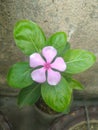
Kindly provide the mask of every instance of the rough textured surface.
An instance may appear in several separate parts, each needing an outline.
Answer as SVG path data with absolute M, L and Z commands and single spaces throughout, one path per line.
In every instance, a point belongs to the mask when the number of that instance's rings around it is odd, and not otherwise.
M 0 110 L 8 119 L 8 121 L 11 127 L 11 130 L 48 130 L 50 120 L 53 121 L 54 119 L 55 118 L 51 115 L 45 115 L 39 113 L 41 112 L 39 112 L 35 109 L 36 108 L 32 106 L 30 107 L 19 108 L 17 105 L 17 100 L 14 96 L 13 98 L 11 97 L 0 97 L 1 98 L 0 103 Z M 2 123 L 0 119 L 0 124 L 1 122 L 3 126 L 3 121 Z M 6 130 L 8 129 L 3 129 Z
M 87 108 L 83 107 L 80 107 L 80 109 L 72 110 L 68 115 L 64 116 L 63 116 L 59 118 L 55 121 L 53 123 L 51 126 L 52 127 L 48 130 L 98 130 L 98 107 L 93 106 L 91 107 L 85 107 Z M 87 114 L 86 111 L 87 109 L 89 120 L 88 122 L 87 118 Z M 89 125 L 88 123 L 89 121 Z
M 7 120 L 11 128 L 11 130 L 64 130 L 70 130 L 66 128 L 68 128 L 75 125 L 79 125 L 79 123 L 83 123 L 80 121 L 86 121 L 86 114 L 84 104 L 85 104 L 84 100 L 82 104 L 82 102 L 71 105 L 73 106 L 75 105 L 74 111 L 73 109 L 68 115 L 61 115 L 61 117 L 57 117 L 57 119 L 55 120 L 51 120 L 54 122 L 50 124 L 52 125 L 50 127 L 48 123 L 48 122 L 51 118 L 52 119 L 54 118 L 50 116 L 52 115 L 44 116 L 44 114 L 40 115 L 40 113 L 36 110 L 35 112 L 35 108 L 33 106 L 29 107 L 19 108 L 17 105 L 17 101 L 16 97 L 4 97 L 0 96 L 0 112 L 2 112 L 7 118 Z M 87 107 L 89 114 L 90 120 L 92 119 L 94 120 L 96 124 L 94 124 L 94 128 L 90 130 L 98 130 L 98 129 L 93 129 L 97 127 L 98 123 L 98 107 L 92 107 Z M 0 120 L 0 123 L 5 126 L 4 122 L 5 121 L 1 122 L 3 120 Z M 86 106 L 90 106 L 89 103 L 86 102 Z M 98 106 L 98 102 L 96 100 L 96 105 Z M 94 104 L 91 106 L 95 106 L 94 103 L 95 102 L 91 102 Z M 4 129 L 2 130 L 7 130 L 8 129 Z M 84 130 L 86 129 L 82 129 L 80 130 Z M 92 125 L 91 123 L 90 125 Z M 76 130 L 78 130 L 77 128 Z M 1 130 L 3 129 L 0 129 Z
M 72 48 L 83 48 L 91 51 L 95 53 L 98 58 L 98 5 L 98 1 L 96 0 L 90 1 L 92 0 L 39 0 L 23 0 L 25 1 L 19 0 L 0 0 L 0 93 L 6 95 L 6 94 L 11 95 L 12 93 L 12 95 L 16 94 L 17 90 L 9 89 L 7 84 L 6 83 L 6 75 L 9 67 L 13 64 L 24 59 L 23 55 L 16 46 L 13 39 L 13 33 L 12 33 L 14 25 L 17 21 L 23 19 L 27 19 L 32 20 L 38 23 L 43 29 L 47 36 L 47 37 L 51 35 L 53 33 L 57 31 L 65 31 L 69 35 L 72 30 L 73 32 L 72 36 L 70 40 Z M 97 79 L 98 75 L 98 59 L 94 67 L 91 69 L 82 74 L 77 76 L 77 77 L 86 87 L 84 91 L 85 92 L 80 92 L 80 94 L 88 94 L 92 96 L 98 95 L 98 87 L 97 89 L 98 81 Z

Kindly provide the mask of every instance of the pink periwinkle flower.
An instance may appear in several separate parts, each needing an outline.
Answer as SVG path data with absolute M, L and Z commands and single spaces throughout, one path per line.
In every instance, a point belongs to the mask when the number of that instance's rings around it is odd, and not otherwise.
M 31 74 L 32 79 L 37 82 L 40 83 L 44 83 L 45 81 L 49 82 L 47 83 L 51 85 L 56 85 L 60 82 L 61 76 L 60 72 L 59 71 L 63 72 L 64 70 L 65 72 L 66 67 L 66 63 L 64 61 L 62 57 L 56 57 L 57 53 L 56 49 L 54 47 L 50 46 L 47 46 L 43 48 L 42 51 L 42 56 L 38 53 L 34 53 L 31 55 L 30 56 L 30 67 L 36 68 L 35 69 Z

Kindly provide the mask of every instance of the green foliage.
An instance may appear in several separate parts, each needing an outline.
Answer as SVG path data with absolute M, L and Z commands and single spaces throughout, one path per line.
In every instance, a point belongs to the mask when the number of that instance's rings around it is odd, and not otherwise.
M 31 78 L 31 73 L 32 69 L 30 67 L 28 62 L 20 62 L 15 64 L 9 69 L 9 71 L 7 77 L 8 84 L 12 87 L 17 88 L 23 88 L 28 86 L 32 84 L 33 82 L 33 80 Z
M 65 54 L 67 51 L 68 50 L 70 49 L 70 44 L 71 43 L 67 42 L 65 47 L 64 50 L 63 54 Z
M 48 39 L 47 44 L 48 45 L 53 46 L 57 51 L 59 56 L 62 52 L 63 52 L 67 42 L 67 37 L 65 33 L 63 32 L 58 32 L 54 34 Z
M 96 59 L 95 55 L 93 53 L 83 50 L 78 49 L 74 50 L 68 50 L 66 53 L 63 57 L 67 65 L 67 68 L 66 73 L 74 74 L 82 72 L 88 69 L 89 68 L 95 63 Z
M 18 96 L 18 105 L 21 107 L 28 105 L 33 105 L 35 103 L 37 103 L 35 102 L 39 99 L 41 92 L 41 88 L 39 84 L 33 83 L 31 86 L 24 88 L 21 90 Z
M 70 81 L 68 82 L 71 88 L 74 89 L 79 90 L 83 90 L 84 88 L 84 86 L 78 81 L 74 79 L 70 79 Z
M 13 65 L 10 69 L 8 73 L 7 78 L 8 83 L 11 87 L 18 88 L 22 88 L 22 89 L 19 94 L 18 99 L 18 103 L 20 107 L 22 107 L 26 105 L 31 105 L 35 103 L 39 98 L 41 96 L 47 105 L 55 111 L 60 112 L 68 113 L 70 109 L 70 105 L 72 100 L 72 90 L 74 89 L 81 90 L 84 88 L 81 84 L 81 83 L 76 80 L 72 79 L 72 75 L 75 74 L 82 72 L 86 70 L 92 66 L 95 63 L 96 59 L 95 55 L 91 52 L 79 49 L 73 50 L 70 49 L 70 44 L 71 43 L 67 42 L 67 37 L 65 33 L 63 32 L 58 32 L 54 34 L 46 41 L 46 38 L 42 30 L 36 23 L 26 20 L 22 20 L 18 22 L 17 22 L 14 29 L 14 37 L 16 44 L 24 54 L 29 55 L 30 55 L 36 52 L 40 53 L 45 46 L 52 46 L 57 50 L 57 54 L 58 56 L 62 56 L 67 65 L 67 69 L 63 72 L 60 74 L 62 74 L 62 78 L 60 82 L 55 86 L 51 86 L 46 82 L 40 85 L 40 84 L 34 82 L 31 77 L 31 73 L 33 70 L 30 66 L 28 62 L 20 62 Z
M 44 100 L 47 105 L 54 110 L 58 112 L 62 112 L 66 110 L 66 108 L 68 112 L 68 106 L 70 105 L 72 93 L 72 89 L 64 78 L 62 76 L 62 78 L 58 85 L 54 86 L 51 86 L 47 83 L 42 84 L 41 89 L 41 93 Z
M 17 22 L 14 29 L 14 37 L 16 44 L 21 50 L 24 54 L 29 55 L 35 52 L 40 52 L 40 51 L 46 44 L 45 45 L 46 40 L 45 36 L 43 32 L 39 26 L 35 23 L 31 21 L 26 20 L 22 20 L 18 22 Z

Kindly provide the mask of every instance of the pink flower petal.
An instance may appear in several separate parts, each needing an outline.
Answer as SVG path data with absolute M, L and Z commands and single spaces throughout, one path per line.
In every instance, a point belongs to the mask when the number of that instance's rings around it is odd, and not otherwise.
M 30 55 L 30 67 L 34 67 L 34 68 L 39 66 L 44 65 L 45 62 L 39 53 L 32 53 L 34 54 Z
M 63 59 L 64 58 L 58 57 L 57 57 L 53 63 L 52 62 L 51 67 L 55 69 L 60 71 L 64 71 L 66 68 L 66 64 Z
M 46 61 L 50 63 L 51 61 L 52 63 L 52 61 L 56 55 L 57 53 L 56 49 L 55 48 L 51 46 L 46 46 L 48 47 L 44 47 L 42 51 L 43 56 L 45 57 Z
M 51 69 L 49 69 L 48 72 L 47 76 L 47 80 L 50 85 L 56 85 L 60 82 L 61 76 L 59 72 L 54 71 Z
M 42 66 L 42 68 L 34 70 L 31 74 L 32 79 L 37 82 L 40 83 L 42 83 L 46 81 L 46 77 L 45 70 Z

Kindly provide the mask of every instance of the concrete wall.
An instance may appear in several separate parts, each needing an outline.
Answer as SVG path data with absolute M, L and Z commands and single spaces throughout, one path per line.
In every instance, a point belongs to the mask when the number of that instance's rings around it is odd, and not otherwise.
M 15 95 L 17 92 L 17 90 L 9 88 L 6 82 L 6 75 L 8 70 L 10 66 L 18 61 L 22 61 L 24 58 L 24 56 L 19 50 L 16 46 L 13 39 L 13 28 L 15 24 L 18 20 L 24 19 L 28 19 L 38 23 L 43 29 L 47 36 L 47 37 L 51 35 L 53 33 L 57 31 L 65 31 L 69 35 L 72 30 L 73 32 L 72 36 L 70 40 L 72 48 L 80 48 L 89 50 L 95 53 L 95 54 L 98 58 L 98 0 L 46 0 L 0 0 L 0 94 L 3 95 Z M 87 71 L 76 77 L 86 86 L 86 87 L 83 94 L 89 94 L 93 96 L 98 95 L 98 79 L 97 81 L 98 75 L 98 59 L 96 63 L 89 71 Z

